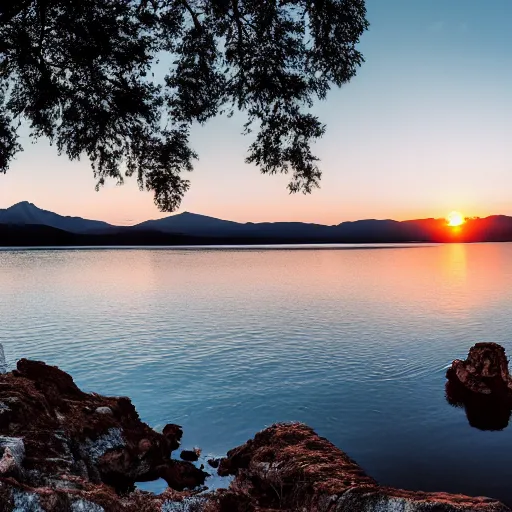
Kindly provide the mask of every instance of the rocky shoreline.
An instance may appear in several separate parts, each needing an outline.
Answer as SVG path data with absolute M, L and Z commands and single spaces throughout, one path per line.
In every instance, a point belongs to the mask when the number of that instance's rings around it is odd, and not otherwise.
M 380 486 L 343 452 L 303 423 L 275 424 L 256 434 L 254 439 L 228 452 L 226 457 L 206 468 L 199 468 L 190 461 L 173 459 L 171 454 L 179 448 L 182 431 L 180 425 L 168 424 L 160 434 L 141 421 L 129 398 L 85 393 L 78 388 L 70 375 L 59 369 L 41 362 L 21 359 L 14 371 L 0 375 L 0 512 L 172 512 L 176 511 L 235 512 L 307 511 L 318 512 L 366 511 L 371 512 L 453 512 L 460 511 L 511 512 L 504 504 L 489 498 L 402 490 Z M 135 489 L 136 482 L 151 481 L 162 477 L 169 487 L 159 495 Z M 221 476 L 232 475 L 228 489 L 209 491 L 205 484 L 209 475 L 215 471 Z M 454 361 L 455 368 L 448 376 L 464 375 L 458 362 Z M 473 384 L 477 375 L 466 368 Z M 491 371 L 490 382 L 496 383 L 496 372 Z M 504 362 L 498 357 L 501 375 Z

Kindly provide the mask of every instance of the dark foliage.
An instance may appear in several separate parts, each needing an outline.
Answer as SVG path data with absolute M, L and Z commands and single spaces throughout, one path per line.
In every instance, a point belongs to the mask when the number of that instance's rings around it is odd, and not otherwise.
M 45 136 L 72 160 L 86 155 L 91 161 L 99 186 L 112 177 L 122 183 L 124 176 L 136 175 L 140 187 L 154 191 L 156 204 L 163 210 L 176 210 L 189 185 L 182 172 L 192 170 L 192 162 L 197 156 L 189 144 L 189 132 L 192 122 L 203 123 L 214 116 L 240 110 L 247 113 L 246 133 L 257 130 L 256 140 L 250 145 L 247 162 L 257 164 L 264 173 L 291 172 L 290 192 L 309 192 L 318 185 L 321 174 L 309 144 L 323 135 L 325 127 L 308 110 L 316 99 L 323 99 L 332 85 L 340 86 L 352 78 L 363 59 L 355 47 L 367 26 L 364 0 L 9 0 L 0 2 L 0 172 L 5 172 L 15 153 L 21 149 L 17 141 L 16 129 L 22 121 L 27 121 L 33 137 Z M 151 73 L 158 60 L 170 63 L 164 83 L 157 83 Z

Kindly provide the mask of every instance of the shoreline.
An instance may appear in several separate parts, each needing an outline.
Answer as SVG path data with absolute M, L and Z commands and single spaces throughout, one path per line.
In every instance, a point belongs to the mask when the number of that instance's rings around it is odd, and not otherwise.
M 208 467 L 198 468 L 189 462 L 169 457 L 179 448 L 182 431 L 178 425 L 168 424 L 160 434 L 141 421 L 129 398 L 84 393 L 75 384 L 71 376 L 56 367 L 22 358 L 14 371 L 0 375 L 0 497 L 1 511 L 22 510 L 53 512 L 151 511 L 166 512 L 174 510 L 216 512 L 287 511 L 338 512 L 359 510 L 371 512 L 469 511 L 510 512 L 508 507 L 494 499 L 453 494 L 402 490 L 381 486 L 342 451 L 302 423 L 282 423 L 266 428 L 244 444 L 231 450 L 219 461 L 219 468 Z M 133 489 L 136 482 L 154 480 L 162 477 L 170 487 L 158 495 Z M 229 488 L 210 491 L 205 487 L 207 474 L 215 471 L 222 477 L 231 476 Z

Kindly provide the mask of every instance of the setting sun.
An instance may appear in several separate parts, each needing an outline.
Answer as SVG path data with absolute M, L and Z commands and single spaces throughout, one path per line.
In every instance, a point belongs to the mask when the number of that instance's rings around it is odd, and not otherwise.
M 459 226 L 465 222 L 464 216 L 459 212 L 455 211 L 452 211 L 447 217 L 448 225 L 451 226 Z

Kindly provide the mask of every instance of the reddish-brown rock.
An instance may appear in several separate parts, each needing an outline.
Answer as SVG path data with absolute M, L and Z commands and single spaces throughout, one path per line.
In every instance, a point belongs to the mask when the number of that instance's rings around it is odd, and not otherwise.
M 220 464 L 219 475 L 236 475 L 229 492 L 219 495 L 217 505 L 220 512 L 237 511 L 277 510 L 319 512 L 351 512 L 355 511 L 376 512 L 425 512 L 429 511 L 444 512 L 510 512 L 509 508 L 495 500 L 483 497 L 475 498 L 444 493 L 428 493 L 381 487 L 361 469 L 354 461 L 324 438 L 320 437 L 308 426 L 301 424 L 279 424 L 268 428 L 243 445 L 230 451 Z M 241 508 L 234 508 L 233 503 L 241 503 Z
M 61 510 L 63 500 L 71 503 L 71 496 L 86 494 L 99 496 L 98 504 L 121 500 L 117 494 L 133 491 L 135 482 L 164 478 L 171 489 L 180 490 L 202 486 L 207 474 L 188 462 L 171 460 L 170 455 L 181 435 L 176 429 L 167 431 L 167 435 L 159 434 L 142 422 L 130 400 L 125 397 L 117 398 L 84 393 L 78 388 L 69 375 L 59 369 L 40 362 L 21 359 L 14 371 L 0 376 L 0 494 L 5 491 L 6 483 L 14 488 L 19 495 L 33 492 L 42 501 L 52 494 L 56 505 L 49 509 Z
M 495 343 L 478 343 L 470 349 L 466 360 L 455 360 L 447 371 L 446 394 L 447 401 L 454 406 L 464 408 L 470 425 L 481 430 L 501 430 L 507 427 L 512 411 L 512 379 L 509 373 L 507 358 L 503 347 Z
M 487 395 L 493 395 L 503 397 L 510 397 L 512 393 L 512 379 L 509 373 L 507 359 L 504 348 L 500 345 L 495 343 L 478 343 L 469 349 L 467 360 L 454 360 L 447 372 L 447 378 L 452 381 L 456 380 L 469 391 L 476 394 Z

